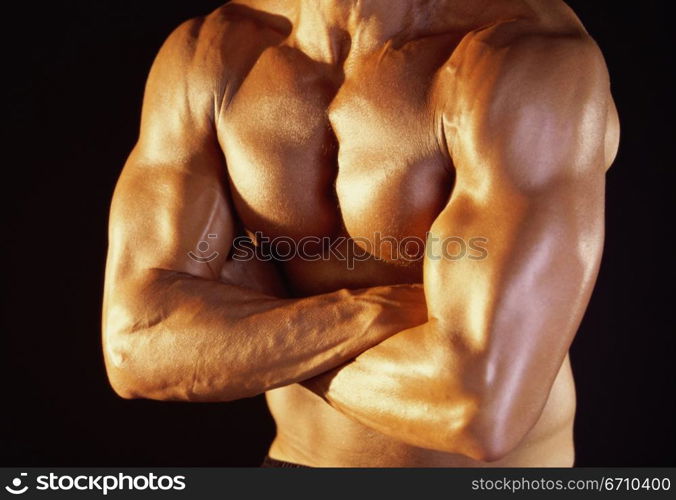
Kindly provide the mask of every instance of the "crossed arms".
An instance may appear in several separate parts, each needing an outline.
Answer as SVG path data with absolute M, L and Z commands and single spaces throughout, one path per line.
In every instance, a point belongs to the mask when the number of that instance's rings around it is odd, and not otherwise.
M 215 131 L 219 87 L 209 76 L 223 70 L 206 60 L 192 20 L 175 31 L 161 49 L 149 76 L 143 107 L 140 137 L 125 166 L 113 198 L 104 297 L 103 342 L 108 376 L 115 391 L 123 397 L 197 401 L 225 401 L 254 395 L 299 381 L 343 413 L 385 434 L 421 446 L 493 461 L 509 453 L 536 422 L 579 324 L 594 283 L 602 249 L 604 175 L 617 150 L 617 127 L 604 61 L 592 41 L 580 35 L 566 37 L 524 36 L 508 40 L 493 29 L 468 36 L 450 59 L 442 126 L 457 175 L 452 197 L 431 228 L 432 236 L 487 237 L 487 257 L 483 260 L 425 260 L 423 287 L 405 285 L 333 292 L 299 299 L 288 298 L 267 263 L 254 261 L 241 264 L 228 258 L 235 230 L 235 219 L 223 180 L 226 167 Z M 214 232 L 219 238 L 209 241 L 219 257 L 207 264 L 194 263 L 186 254 Z

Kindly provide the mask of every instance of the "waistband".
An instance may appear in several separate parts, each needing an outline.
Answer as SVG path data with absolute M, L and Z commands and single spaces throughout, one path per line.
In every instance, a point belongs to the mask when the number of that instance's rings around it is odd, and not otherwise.
M 311 468 L 308 466 L 284 461 L 275 459 L 268 456 L 266 456 L 260 466 L 260 467 L 265 468 Z

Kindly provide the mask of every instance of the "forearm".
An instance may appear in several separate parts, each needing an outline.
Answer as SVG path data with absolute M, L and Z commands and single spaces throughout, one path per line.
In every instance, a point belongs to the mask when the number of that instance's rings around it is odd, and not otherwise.
M 473 393 L 464 383 L 473 356 L 459 347 L 440 348 L 441 344 L 432 322 L 400 332 L 361 354 L 352 361 L 302 383 L 344 414 L 381 433 L 416 446 L 463 454 L 479 459 L 485 454 L 482 445 L 473 435 L 469 426 L 476 415 L 479 393 Z
M 301 299 L 281 299 L 237 285 L 197 278 L 185 274 L 160 271 L 129 298 L 109 310 L 104 324 L 108 373 L 117 391 L 124 396 L 168 400 L 224 401 L 255 395 L 270 389 L 306 379 L 343 363 L 401 329 L 402 325 L 420 323 L 411 307 L 399 307 L 405 302 L 412 302 L 421 292 L 405 287 L 383 287 L 354 291 L 345 290 Z

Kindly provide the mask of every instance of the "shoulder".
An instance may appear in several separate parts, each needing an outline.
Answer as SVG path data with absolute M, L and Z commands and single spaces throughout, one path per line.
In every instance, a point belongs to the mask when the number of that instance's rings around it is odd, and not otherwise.
M 468 38 L 458 61 L 455 84 L 456 112 L 467 118 L 482 121 L 487 126 L 503 126 L 502 120 L 543 120 L 555 117 L 565 120 L 589 118 L 591 112 L 605 113 L 610 96 L 610 81 L 604 58 L 596 43 L 588 34 L 579 32 L 557 33 L 542 32 L 507 25 L 488 29 L 475 34 Z
M 290 24 L 284 17 L 257 10 L 239 3 L 228 3 L 216 9 L 207 15 L 186 20 L 173 30 L 165 42 L 164 46 L 185 50 L 188 55 L 201 56 L 203 61 L 212 62 L 221 58 L 226 55 L 231 58 L 238 54 L 246 51 L 248 47 L 255 47 L 259 44 L 281 36 L 286 36 L 291 29 Z
M 497 85 L 506 86 L 515 83 L 532 82 L 532 87 L 536 87 L 543 79 L 553 81 L 563 79 L 562 83 L 582 80 L 602 86 L 607 85 L 608 81 L 606 66 L 601 52 L 594 40 L 585 32 L 579 29 L 573 29 L 562 31 L 553 31 L 542 29 L 530 21 L 516 20 L 497 24 L 468 34 L 458 48 L 451 63 L 458 69 L 458 82 L 466 85 L 466 90 L 471 90 L 467 85 L 478 84 L 477 79 L 491 78 Z
M 229 3 L 218 8 L 207 15 L 186 20 L 171 31 L 160 48 L 153 63 L 148 80 L 149 86 L 160 86 L 184 95 L 193 96 L 202 95 L 212 98 L 222 96 L 230 80 L 236 79 L 238 74 L 244 72 L 257 53 L 259 45 L 269 44 L 272 40 L 281 36 L 285 29 L 276 16 L 271 16 L 239 4 Z
M 602 162 L 611 98 L 608 72 L 601 52 L 594 40 L 582 29 L 558 31 L 547 30 L 529 21 L 517 20 L 497 24 L 469 34 L 461 43 L 449 64 L 454 77 L 451 91 L 452 101 L 447 111 L 447 120 L 456 132 L 451 146 L 457 154 L 492 155 L 505 171 L 531 183 L 535 178 L 547 180 L 564 173 L 591 168 Z

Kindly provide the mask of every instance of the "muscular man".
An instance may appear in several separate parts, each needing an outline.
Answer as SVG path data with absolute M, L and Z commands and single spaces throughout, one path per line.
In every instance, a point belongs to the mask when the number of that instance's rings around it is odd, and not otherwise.
M 268 455 L 276 460 L 312 466 L 571 466 L 574 459 L 572 432 L 576 394 L 567 353 L 590 296 L 603 250 L 604 177 L 617 152 L 619 129 L 603 56 L 574 14 L 561 0 L 239 0 L 179 26 L 164 43 L 150 71 L 143 106 L 140 136 L 122 172 L 112 203 L 103 321 L 103 343 L 108 374 L 114 390 L 124 398 L 194 401 L 228 401 L 265 393 L 278 430 Z M 255 258 L 236 259 L 237 241 L 249 234 L 257 246 Z M 267 253 L 272 259 L 260 258 L 264 240 L 285 241 Z M 343 257 L 359 249 L 358 260 Z M 304 252 L 287 252 L 296 243 Z

